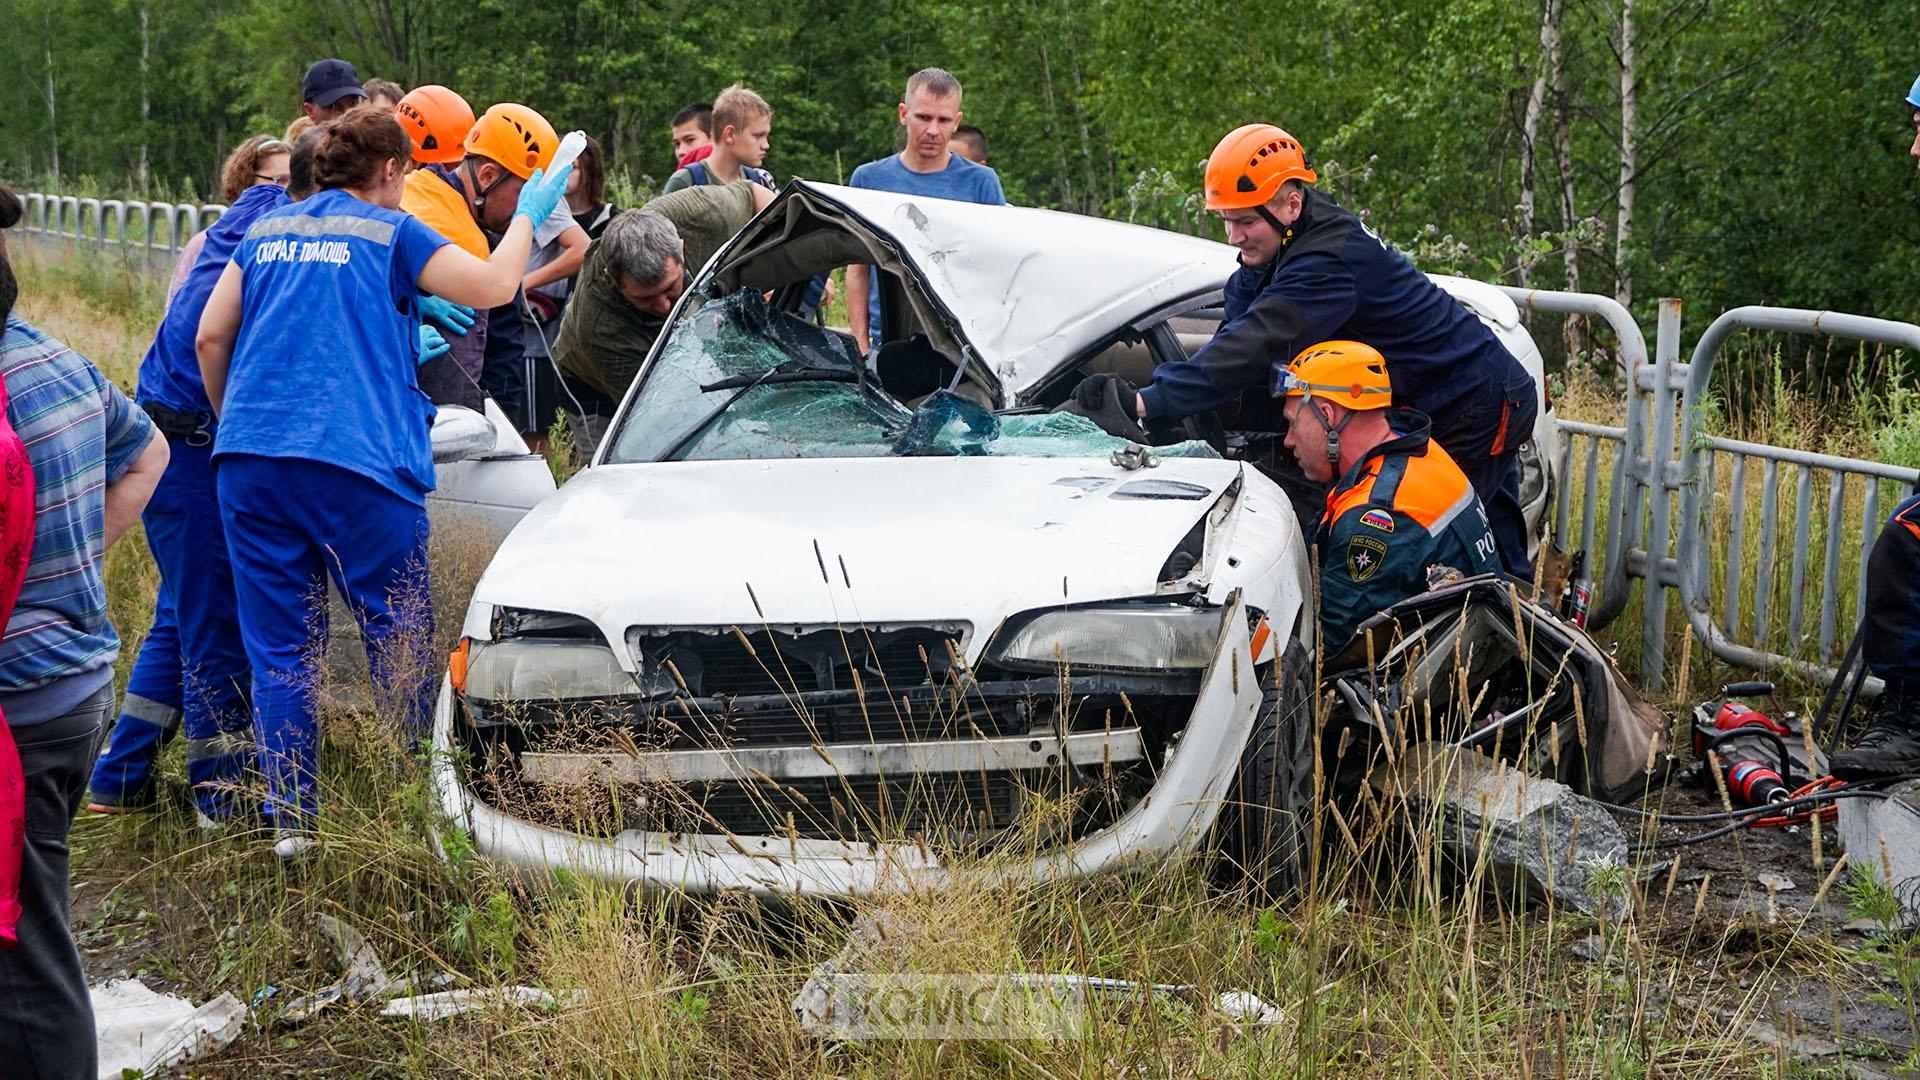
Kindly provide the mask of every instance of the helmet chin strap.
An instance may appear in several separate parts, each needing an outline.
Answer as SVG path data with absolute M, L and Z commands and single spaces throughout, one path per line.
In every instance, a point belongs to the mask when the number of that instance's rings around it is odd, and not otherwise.
M 1261 203 L 1256 209 L 1261 218 L 1267 222 L 1281 239 L 1281 247 L 1285 248 L 1292 238 L 1292 231 L 1291 227 L 1281 222 L 1271 211 L 1267 203 Z
M 1351 410 L 1336 424 L 1330 424 L 1325 417 L 1314 404 L 1314 399 L 1309 395 L 1304 407 L 1316 417 L 1326 434 L 1326 453 L 1329 464 L 1333 466 L 1336 476 L 1339 472 L 1340 444 L 1340 433 L 1354 417 L 1355 412 Z
M 466 174 L 469 186 L 477 192 L 469 199 L 477 220 L 484 212 L 484 204 L 490 193 L 501 185 L 509 175 L 504 168 L 500 170 L 500 176 L 492 183 L 481 190 L 477 176 L 477 169 L 468 162 L 463 163 L 463 169 Z

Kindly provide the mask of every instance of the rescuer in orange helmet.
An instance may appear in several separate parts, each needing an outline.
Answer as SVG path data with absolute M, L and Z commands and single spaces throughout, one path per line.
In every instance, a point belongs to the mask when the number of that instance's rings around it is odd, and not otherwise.
M 547 168 L 557 151 L 559 138 L 551 124 L 534 109 L 515 103 L 495 104 L 477 119 L 464 97 L 447 87 L 427 84 L 403 96 L 394 114 L 413 141 L 417 170 L 408 176 L 401 207 L 474 256 L 486 258 L 490 249 L 485 231 L 501 232 L 512 217 L 521 188 L 535 170 Z M 517 373 L 518 349 L 497 371 L 486 363 L 490 337 L 518 341 L 518 326 L 507 322 L 504 333 L 494 334 L 494 315 L 427 298 L 422 301 L 423 314 L 447 335 L 448 350 L 421 365 L 420 386 L 436 404 L 460 404 L 479 411 L 486 396 L 493 396 L 510 416 L 517 412 L 525 381 Z M 546 220 L 535 224 L 531 265 L 523 280 L 534 287 L 574 275 L 590 241 L 565 207 L 556 207 Z M 518 312 L 518 299 L 496 311 L 501 318 Z
M 1305 529 L 1311 530 L 1324 503 L 1324 483 L 1305 478 L 1274 437 L 1286 427 L 1276 401 L 1286 362 L 1309 344 L 1330 340 L 1362 341 L 1383 353 L 1395 401 L 1432 417 L 1432 439 L 1453 457 L 1487 506 L 1503 567 L 1516 576 L 1531 577 L 1520 499 L 1517 448 L 1531 437 L 1540 391 L 1527 371 L 1480 320 L 1369 230 L 1358 217 L 1312 187 L 1319 178 L 1304 147 L 1287 132 L 1270 124 L 1248 124 L 1221 139 L 1204 167 L 1205 206 L 1219 214 L 1241 266 L 1224 287 L 1224 317 L 1214 338 L 1188 359 L 1160 364 L 1151 383 L 1137 389 L 1117 375 L 1099 374 L 1081 381 L 1069 406 L 1115 434 L 1133 438 L 1141 422 L 1176 420 L 1239 402 L 1239 429 L 1253 433 L 1249 455 L 1288 490 Z
M 1368 617 L 1426 590 L 1428 567 L 1444 565 L 1470 576 L 1499 571 L 1497 552 L 1484 507 L 1454 460 L 1428 439 L 1429 418 L 1415 410 L 1395 407 L 1386 358 L 1369 345 L 1351 341 L 1327 341 L 1301 351 L 1284 370 L 1278 390 L 1287 426 L 1286 444 L 1309 480 L 1333 485 L 1317 528 L 1321 572 L 1320 639 L 1326 656 L 1334 656 Z

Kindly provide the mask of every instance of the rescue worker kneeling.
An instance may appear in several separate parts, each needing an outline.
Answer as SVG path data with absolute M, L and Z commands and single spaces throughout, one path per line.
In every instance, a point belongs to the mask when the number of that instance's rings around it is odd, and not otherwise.
M 1287 445 L 1310 480 L 1333 484 L 1317 536 L 1321 564 L 1320 637 L 1323 656 L 1335 656 L 1369 616 L 1428 589 L 1427 568 L 1442 564 L 1472 576 L 1501 570 L 1497 547 L 1483 505 L 1459 466 L 1429 435 L 1430 418 L 1414 409 L 1394 408 L 1385 359 L 1370 345 L 1349 341 L 1329 341 L 1306 348 L 1291 361 L 1281 379 L 1283 411 L 1288 424 Z

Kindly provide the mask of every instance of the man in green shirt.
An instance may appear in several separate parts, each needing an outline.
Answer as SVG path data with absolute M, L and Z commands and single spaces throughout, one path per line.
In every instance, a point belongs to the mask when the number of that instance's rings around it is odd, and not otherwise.
M 594 452 L 617 403 L 625 394 L 685 288 L 707 261 L 773 198 L 773 192 L 747 180 L 727 184 L 692 187 L 654 199 L 643 208 L 620 213 L 589 248 L 552 351 L 570 386 L 582 384 L 593 392 L 562 403 L 573 426 L 576 450 L 584 459 Z

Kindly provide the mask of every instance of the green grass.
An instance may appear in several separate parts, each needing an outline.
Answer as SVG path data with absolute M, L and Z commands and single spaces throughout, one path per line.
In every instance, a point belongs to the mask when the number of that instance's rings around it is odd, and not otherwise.
M 1329 843 L 1313 888 L 1301 900 L 1275 905 L 1224 879 L 1211 859 L 1195 858 L 1095 880 L 1007 888 L 988 883 L 996 863 L 961 860 L 954 883 L 856 903 L 646 894 L 565 874 L 509 878 L 473 854 L 470 841 L 436 816 L 421 761 L 402 752 L 379 711 L 333 707 L 326 713 L 320 854 L 290 874 L 251 836 L 200 837 L 178 792 L 185 781 L 177 747 L 162 763 L 174 798 L 156 815 L 82 819 L 74 830 L 76 919 L 83 949 L 104 970 L 124 969 L 200 1001 L 226 990 L 263 1004 L 243 1041 L 190 1071 L 195 1076 L 483 1077 L 826 1076 L 1721 1077 L 1808 1075 L 1801 1064 L 1741 1036 L 1777 990 L 1812 983 L 1841 991 L 1864 977 L 1843 945 L 1790 919 L 1772 927 L 1696 911 L 1695 889 L 1670 872 L 1616 882 L 1642 895 L 1633 917 L 1600 923 L 1561 912 L 1516 910 L 1477 868 L 1451 866 L 1428 839 L 1398 830 L 1394 816 L 1318 822 Z M 890 957 L 897 969 L 926 973 L 1063 972 L 1201 987 L 1200 995 L 1115 1006 L 1078 1036 L 1059 1042 L 821 1042 L 803 1032 L 788 1007 L 812 968 L 838 951 L 861 914 L 913 927 Z M 324 913 L 358 926 L 395 975 L 451 974 L 461 988 L 527 984 L 585 992 L 584 1004 L 556 1011 L 504 1010 L 429 1025 L 382 1019 L 371 1009 L 339 1005 L 300 1027 L 273 1021 L 281 1004 L 340 975 L 314 921 Z M 128 386 L 159 307 L 150 285 L 128 269 L 59 260 L 25 265 L 22 313 L 92 357 Z M 150 612 L 155 576 L 137 534 L 109 556 L 113 616 L 133 651 Z M 435 591 L 444 648 L 485 551 L 456 527 L 436 536 Z M 1234 1023 L 1206 1004 L 1217 990 L 1248 990 L 1283 1008 L 1288 1021 L 1269 1028 Z M 1596 936 L 1606 959 L 1578 960 L 1569 949 Z M 447 858 L 435 850 L 434 828 L 449 840 Z

